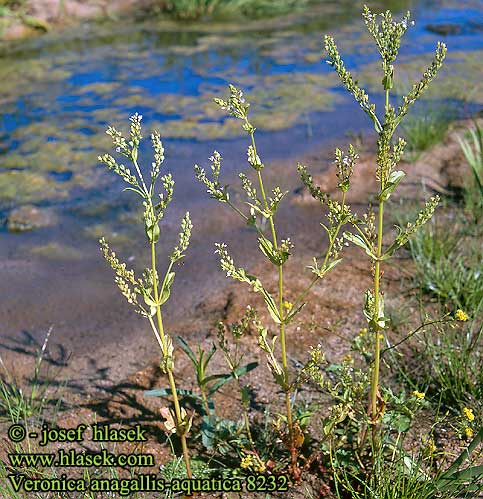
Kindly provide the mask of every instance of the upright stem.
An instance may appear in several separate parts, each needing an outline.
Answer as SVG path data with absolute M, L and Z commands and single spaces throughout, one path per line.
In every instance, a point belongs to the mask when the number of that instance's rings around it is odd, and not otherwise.
M 382 255 L 383 224 L 384 210 L 384 201 L 380 197 L 378 212 L 377 237 L 377 248 L 374 275 L 374 309 L 373 326 L 375 338 L 375 352 L 372 376 L 371 395 L 371 415 L 374 422 L 373 429 L 373 436 L 375 436 L 375 423 L 377 416 L 377 398 L 379 390 L 380 358 L 380 352 L 381 348 L 380 341 L 379 311 L 380 301 L 380 259 Z M 385 95 L 385 110 L 387 115 L 389 107 L 389 90 L 387 89 Z M 381 171 L 380 186 L 380 193 L 384 188 L 384 173 Z
M 284 373 L 284 386 L 282 387 L 285 393 L 285 401 L 287 417 L 287 423 L 289 434 L 290 445 L 292 453 L 292 461 L 297 460 L 293 453 L 294 448 L 293 429 L 293 422 L 291 406 L 288 365 L 286 347 L 285 324 L 281 321 L 279 328 L 280 340 L 282 359 L 282 365 Z M 279 265 L 278 279 L 279 297 L 279 315 L 282 320 L 284 315 L 283 298 L 283 270 L 282 265 Z M 268 212 L 269 206 L 260 170 L 257 170 L 258 181 L 265 208 Z M 274 216 L 270 216 L 269 220 L 273 241 L 274 248 L 278 249 L 278 245 L 273 217 Z M 253 149 L 255 154 L 257 154 L 256 146 L 253 131 L 250 135 Z M 291 463 L 296 467 L 296 462 Z
M 379 322 L 380 282 L 380 258 L 382 254 L 382 244 L 383 216 L 384 204 L 381 200 L 379 203 L 378 230 L 377 251 L 376 255 L 377 259 L 375 264 L 374 279 L 374 301 L 375 317 L 373 318 L 375 339 L 375 354 L 372 378 L 371 401 L 371 410 L 372 418 L 375 419 L 377 412 L 377 396 L 379 385 L 380 359 L 380 333 Z
M 207 416 L 209 416 L 210 412 L 209 408 L 208 399 L 205 391 L 204 388 L 200 388 L 200 389 L 202 400 L 203 407 Z
M 234 370 L 232 371 L 237 383 L 239 391 L 242 397 L 242 407 L 243 417 L 247 434 L 250 444 L 251 445 L 253 449 L 255 449 L 255 445 L 254 441 L 252 437 L 248 415 L 247 409 L 247 405 L 243 402 L 243 396 L 242 394 L 243 390 L 238 374 Z
M 161 310 L 159 303 L 159 296 L 156 275 L 156 260 L 155 243 L 151 241 L 151 250 L 154 298 L 157 304 L 156 309 L 156 315 L 159 334 L 164 349 L 163 356 L 167 350 L 166 338 L 164 332 Z M 176 426 L 177 430 L 181 430 L 182 423 L 181 410 L 178 398 L 174 376 L 171 368 L 168 366 L 166 370 L 167 371 L 170 387 L 172 393 L 175 411 L 176 421 Z M 188 449 L 184 429 L 177 432 L 181 440 L 183 456 L 187 472 L 188 478 L 192 479 L 192 473 L 191 469 Z

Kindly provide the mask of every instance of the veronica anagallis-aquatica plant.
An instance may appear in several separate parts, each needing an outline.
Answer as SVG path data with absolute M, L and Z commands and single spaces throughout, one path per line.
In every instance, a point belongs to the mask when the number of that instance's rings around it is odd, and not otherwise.
M 164 150 L 159 133 L 155 130 L 151 136 L 154 157 L 149 174 L 149 178 L 146 182 L 138 162 L 138 152 L 141 139 L 141 122 L 142 116 L 137 113 L 130 117 L 130 137 L 129 141 L 115 128 L 109 126 L 106 133 L 111 136 L 117 153 L 132 162 L 134 171 L 118 163 L 114 157 L 108 154 L 99 156 L 98 160 L 119 176 L 129 185 L 124 190 L 133 192 L 140 197 L 144 209 L 143 216 L 145 234 L 151 253 L 151 266 L 144 270 L 141 278 L 137 278 L 133 270 L 128 269 L 126 263 L 122 263 L 103 237 L 100 241 L 102 254 L 116 274 L 115 281 L 122 294 L 138 313 L 148 320 L 161 351 L 160 367 L 168 377 L 173 401 L 174 411 L 167 408 L 163 409 L 163 415 L 170 424 L 166 424 L 168 430 L 177 434 L 181 441 L 183 455 L 188 477 L 192 477 L 186 438 L 191 426 L 191 419 L 179 403 L 174 374 L 174 348 L 172 339 L 164 330 L 163 323 L 162 308 L 170 297 L 170 290 L 175 277 L 173 266 L 182 260 L 189 245 L 192 225 L 188 211 L 181 221 L 181 229 L 178 242 L 169 257 L 169 262 L 163 278 L 159 278 L 156 261 L 156 246 L 160 237 L 160 223 L 173 197 L 174 181 L 170 173 L 161 175 L 161 166 L 164 160 Z M 165 192 L 157 195 L 157 186 L 160 180 Z
M 332 37 L 327 35 L 325 39 L 325 46 L 328 56 L 328 64 L 334 68 L 346 89 L 351 93 L 362 109 L 371 119 L 378 137 L 377 144 L 377 162 L 375 173 L 379 187 L 377 197 L 377 215 L 370 209 L 359 222 L 355 224 L 355 233 L 345 232 L 344 236 L 347 240 L 363 249 L 370 259 L 373 278 L 373 287 L 365 292 L 364 314 L 367 319 L 373 339 L 373 350 L 370 402 L 368 412 L 373 430 L 373 442 L 377 443 L 377 428 L 385 410 L 379 389 L 380 382 L 381 342 L 389 326 L 384 309 L 384 296 L 381 288 L 382 264 L 393 256 L 431 217 L 439 201 L 439 197 L 435 195 L 427 201 L 415 220 L 404 227 L 397 227 L 397 233 L 392 242 L 383 247 L 384 213 L 385 204 L 405 176 L 405 172 L 396 169 L 403 154 L 406 143 L 401 137 L 395 140 L 394 135 L 397 128 L 411 107 L 427 88 L 442 66 L 446 51 L 445 43 L 438 43 L 433 60 L 422 76 L 421 80 L 413 85 L 409 93 L 402 97 L 402 102 L 396 107 L 391 103 L 390 92 L 393 87 L 395 75 L 394 63 L 399 51 L 402 38 L 412 23 L 409 11 L 401 21 L 395 21 L 389 11 L 374 15 L 366 5 L 363 11 L 363 18 L 367 28 L 374 39 L 381 57 L 382 69 L 382 85 L 385 97 L 384 113 L 381 121 L 376 112 L 376 105 L 370 102 L 369 97 L 346 68 Z
M 253 323 L 258 333 L 258 344 L 265 353 L 268 367 L 275 381 L 284 393 L 286 414 L 287 430 L 283 436 L 283 440 L 290 454 L 290 471 L 295 480 L 300 479 L 301 469 L 299 462 L 300 448 L 304 441 L 304 435 L 300 427 L 293 417 L 292 410 L 292 395 L 300 383 L 300 375 L 290 374 L 287 352 L 287 328 L 305 305 L 304 299 L 315 283 L 340 262 L 339 254 L 343 245 L 343 239 L 339 236 L 341 228 L 352 216 L 344 200 L 356 155 L 352 147 L 347 159 L 340 150 L 337 162 L 341 179 L 340 185 L 343 193 L 343 202 L 339 203 L 335 201 L 326 203 L 329 207 L 328 224 L 329 244 L 323 260 L 314 259 L 313 265 L 309 267 L 314 276 L 310 283 L 291 304 L 285 298 L 283 268 L 290 256 L 293 246 L 290 238 L 281 239 L 276 227 L 275 218 L 281 201 L 287 193 L 275 186 L 268 196 L 262 174 L 265 166 L 258 153 L 255 138 L 255 128 L 249 119 L 249 104 L 245 101 L 242 91 L 230 84 L 228 100 L 214 98 L 215 103 L 228 113 L 242 122 L 242 129 L 248 134 L 250 141 L 247 152 L 247 158 L 255 179 L 255 184 L 243 171 L 238 174 L 247 199 L 244 206 L 240 207 L 233 202 L 228 187 L 220 183 L 222 157 L 216 150 L 210 159 L 211 163 L 210 173 L 195 164 L 195 170 L 198 180 L 204 184 L 210 197 L 229 206 L 233 210 L 253 229 L 257 236 L 259 250 L 275 269 L 278 280 L 278 296 L 273 296 L 258 277 L 250 274 L 243 268 L 236 266 L 224 243 L 216 243 L 216 252 L 219 256 L 221 267 L 229 278 L 248 284 L 256 293 L 261 293 L 269 314 L 279 333 L 270 338 L 269 330 L 257 319 Z M 327 197 L 313 185 L 311 176 L 300 166 L 303 178 L 321 200 L 328 201 Z M 278 340 L 280 347 L 280 354 L 276 344 Z

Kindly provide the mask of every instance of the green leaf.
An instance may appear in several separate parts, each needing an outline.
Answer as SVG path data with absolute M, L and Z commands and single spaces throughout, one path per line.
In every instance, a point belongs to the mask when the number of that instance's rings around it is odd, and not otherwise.
M 143 294 L 143 298 L 146 304 L 147 305 L 151 307 L 156 307 L 157 305 L 157 303 L 155 302 L 150 294 L 150 292 L 144 288 L 141 288 L 142 294 Z
M 229 374 L 222 374 L 214 375 L 209 377 L 210 381 L 217 378 L 220 378 L 218 382 L 213 385 L 209 390 L 208 394 L 210 398 L 214 394 L 223 386 L 228 382 L 233 379 L 235 379 L 235 375 L 239 378 L 254 369 L 258 366 L 258 362 L 252 362 L 244 366 L 241 366 L 235 370 L 235 374 L 231 373 Z
M 263 216 L 264 218 L 269 219 L 272 215 L 272 213 L 268 212 L 256 205 L 252 203 L 248 202 L 245 203 L 250 206 L 255 212 L 257 212 Z
M 210 350 L 207 354 L 205 361 L 202 363 L 205 371 L 211 359 L 217 350 L 215 345 L 213 344 Z
M 226 374 L 220 376 L 224 376 L 210 388 L 208 392 L 208 396 L 210 397 L 218 391 L 223 386 L 229 381 L 233 378 L 232 374 Z
M 244 375 L 258 367 L 258 362 L 252 362 L 244 366 L 241 366 L 235 370 L 236 375 L 239 377 L 244 376 Z
M 159 239 L 160 231 L 159 225 L 158 222 L 153 223 L 155 224 L 149 226 L 145 224 L 145 233 L 150 243 L 157 243 Z
M 281 324 L 282 320 L 279 314 L 279 311 L 275 302 L 275 301 L 271 295 L 262 287 L 261 292 L 262 294 L 268 310 L 272 318 L 277 324 Z
M 378 259 L 377 258 L 360 235 L 351 233 L 347 231 L 343 233 L 343 237 L 350 242 L 360 247 L 365 251 L 367 255 L 374 259 Z
M 350 181 L 349 179 L 345 179 L 344 181 L 339 183 L 338 186 L 343 193 L 344 191 L 344 193 L 348 191 L 350 187 Z
M 221 374 L 221 373 L 219 374 L 214 374 L 209 376 L 204 379 L 205 383 L 205 384 L 213 381 L 226 378 L 228 376 L 230 376 L 231 375 L 227 373 Z
M 163 397 L 172 395 L 172 389 L 153 389 L 155 390 L 144 391 L 144 395 L 148 397 Z M 190 390 L 176 388 L 176 393 L 181 396 L 195 398 L 193 399 L 201 400 L 201 397 L 192 391 Z
M 344 259 L 341 258 L 339 259 L 333 260 L 333 261 L 328 263 L 321 271 L 323 275 L 324 275 L 330 271 L 339 263 Z
M 305 302 L 303 303 L 295 309 L 291 310 L 289 314 L 285 317 L 284 322 L 285 325 L 288 325 L 302 309 L 306 304 Z
M 182 349 L 189 358 L 193 364 L 196 369 L 197 369 L 198 365 L 198 359 L 196 358 L 194 353 L 191 348 L 188 344 L 181 336 L 177 336 L 176 338 Z
M 392 74 L 387 74 L 383 77 L 382 84 L 385 90 L 388 90 L 392 89 L 393 85 L 393 79 Z
M 408 431 L 411 425 L 411 419 L 408 415 L 402 414 L 398 414 L 392 421 L 393 424 L 395 428 L 398 433 L 403 433 Z
M 390 196 L 393 192 L 397 186 L 406 175 L 404 171 L 393 171 L 390 175 L 385 188 L 379 195 L 379 199 L 382 201 L 388 200 Z
M 365 293 L 365 298 L 363 311 L 364 315 L 370 324 L 371 322 L 373 326 L 376 326 L 376 320 L 378 327 L 384 329 L 385 325 L 388 320 L 384 316 L 384 301 L 383 296 L 380 292 L 379 295 L 378 307 L 377 316 L 377 320 L 375 317 L 376 313 L 375 308 L 375 302 L 372 290 L 368 289 Z
M 446 481 L 449 477 L 453 475 L 464 462 L 471 457 L 471 455 L 475 450 L 478 445 L 483 441 L 483 428 L 481 428 L 475 437 L 469 445 L 467 449 L 464 449 L 447 470 L 443 474 L 438 481 L 438 486 L 441 481 Z
M 208 450 L 213 449 L 214 445 L 214 441 L 216 436 L 215 425 L 215 420 L 213 416 L 206 415 L 208 416 L 203 416 L 201 425 L 202 441 L 203 446 Z
M 274 248 L 272 242 L 268 239 L 263 236 L 258 238 L 259 246 L 260 250 L 272 263 L 276 265 L 280 265 L 280 259 L 278 254 Z
M 161 291 L 160 300 L 160 305 L 162 305 L 169 299 L 171 287 L 174 281 L 175 276 L 175 272 L 169 272 L 165 277 L 162 287 Z

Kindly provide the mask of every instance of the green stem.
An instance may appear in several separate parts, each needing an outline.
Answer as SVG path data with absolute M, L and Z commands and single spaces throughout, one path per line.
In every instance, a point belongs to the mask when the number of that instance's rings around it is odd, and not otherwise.
M 282 387 L 285 393 L 285 401 L 287 417 L 287 424 L 289 432 L 290 449 L 292 456 L 292 465 L 296 467 L 296 456 L 294 450 L 293 422 L 290 395 L 289 373 L 286 346 L 285 324 L 283 322 L 284 313 L 283 300 L 283 268 L 280 264 L 278 273 L 279 303 L 279 314 L 281 321 L 279 328 L 280 342 L 281 347 L 282 363 L 284 375 L 284 386 Z M 269 207 L 267 198 L 260 169 L 258 169 L 257 173 L 260 190 L 266 211 L 269 212 Z M 273 217 L 272 214 L 269 219 L 274 248 L 278 250 L 278 245 Z M 250 135 L 255 156 L 258 155 L 253 131 Z
M 250 426 L 248 415 L 247 406 L 243 401 L 243 388 L 242 386 L 239 378 L 235 371 L 232 371 L 238 385 L 238 387 L 242 400 L 242 409 L 243 417 L 247 434 L 250 444 L 253 449 L 255 449 L 255 445 L 254 441 L 252 437 Z
M 203 404 L 203 407 L 207 416 L 209 416 L 210 413 L 208 401 L 204 388 L 200 388 L 201 395 Z
M 226 201 L 226 202 L 230 208 L 231 208 L 246 221 L 248 221 L 248 217 L 230 201 Z
M 373 331 L 375 338 L 375 350 L 371 388 L 371 415 L 374 422 L 373 429 L 373 440 L 375 443 L 377 411 L 377 398 L 379 391 L 380 360 L 381 352 L 379 317 L 380 295 L 380 259 L 382 255 L 383 224 L 384 216 L 384 201 L 380 198 L 379 202 L 377 232 L 377 248 L 374 275 L 374 306 Z M 387 115 L 389 107 L 389 90 L 387 89 L 385 95 L 385 110 Z M 381 172 L 380 187 L 381 193 L 384 188 L 384 172 Z
M 377 396 L 379 389 L 380 357 L 380 335 L 379 318 L 380 286 L 380 259 L 382 252 L 383 213 L 384 205 L 383 201 L 379 201 L 378 231 L 377 250 L 376 256 L 378 258 L 375 263 L 374 280 L 374 309 L 373 326 L 375 338 L 375 355 L 373 367 L 371 393 L 371 413 L 374 420 L 377 414 Z
M 175 381 L 172 369 L 168 366 L 166 370 L 168 375 L 169 382 L 174 404 L 175 411 L 177 432 L 180 437 L 182 446 L 182 450 L 188 478 L 192 479 L 192 474 L 185 432 L 182 428 L 182 423 L 181 410 L 178 398 Z M 151 257 L 152 263 L 153 285 L 154 298 L 157 304 L 156 309 L 156 316 L 159 335 L 162 345 L 162 353 L 164 356 L 167 351 L 167 344 L 164 332 L 161 310 L 161 306 L 159 304 L 159 296 L 157 282 L 155 242 L 151 242 Z
M 150 190 L 147 189 L 142 173 L 140 169 L 136 158 L 132 156 L 132 160 L 135 167 L 137 173 L 142 183 L 142 186 L 144 191 L 146 195 L 146 197 L 151 197 Z

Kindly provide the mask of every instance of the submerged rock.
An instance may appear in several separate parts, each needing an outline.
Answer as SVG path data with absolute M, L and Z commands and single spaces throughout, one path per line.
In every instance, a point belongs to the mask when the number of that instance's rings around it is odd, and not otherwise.
M 71 246 L 64 245 L 56 242 L 51 242 L 46 244 L 33 247 L 30 252 L 35 255 L 39 255 L 45 258 L 49 258 L 53 260 L 73 260 L 82 258 L 83 254 L 81 251 Z
M 457 35 L 461 34 L 462 30 L 462 26 L 458 24 L 454 23 L 443 23 L 439 24 L 430 24 L 426 25 L 426 29 L 431 32 L 440 35 L 444 36 L 453 35 Z
M 47 208 L 39 208 L 32 205 L 25 205 L 14 209 L 13 209 L 7 217 L 7 229 L 11 232 L 23 232 L 46 227 L 54 225 L 56 221 L 56 217 L 52 210 Z

